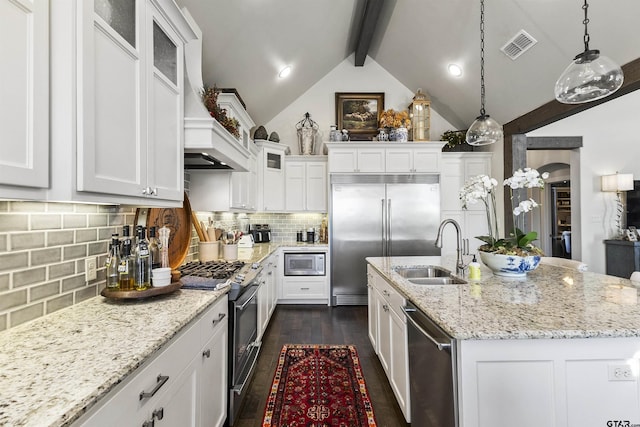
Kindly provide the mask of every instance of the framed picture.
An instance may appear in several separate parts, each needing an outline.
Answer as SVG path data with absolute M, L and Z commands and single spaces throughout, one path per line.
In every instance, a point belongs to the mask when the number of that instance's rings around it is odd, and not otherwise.
M 384 92 L 366 93 L 355 93 L 335 92 L 336 116 L 336 123 L 339 130 L 345 129 L 349 131 L 350 140 L 372 140 L 374 136 L 378 133 L 378 124 L 381 113 L 384 111 Z

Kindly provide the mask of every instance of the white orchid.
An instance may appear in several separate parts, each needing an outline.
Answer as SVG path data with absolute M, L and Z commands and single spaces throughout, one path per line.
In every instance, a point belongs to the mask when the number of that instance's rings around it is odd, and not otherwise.
M 550 176 L 547 172 L 541 174 L 535 169 L 531 168 L 517 169 L 511 177 L 504 180 L 503 185 L 510 188 L 512 204 L 516 204 L 512 211 L 514 216 L 513 220 L 514 228 L 510 238 L 498 239 L 497 215 L 494 189 L 498 186 L 497 180 L 486 175 L 479 175 L 469 178 L 465 183 L 459 194 L 464 210 L 471 204 L 475 204 L 481 201 L 485 204 L 489 232 L 489 236 L 478 236 L 477 238 L 487 243 L 482 249 L 493 252 L 515 254 L 523 252 L 542 254 L 541 250 L 532 245 L 533 241 L 537 239 L 537 233 L 533 231 L 524 234 L 524 215 L 540 205 L 531 197 L 521 201 L 520 199 L 525 192 L 516 190 L 526 190 L 526 194 L 534 188 L 544 189 L 545 180 Z M 518 227 L 518 220 L 522 224 Z

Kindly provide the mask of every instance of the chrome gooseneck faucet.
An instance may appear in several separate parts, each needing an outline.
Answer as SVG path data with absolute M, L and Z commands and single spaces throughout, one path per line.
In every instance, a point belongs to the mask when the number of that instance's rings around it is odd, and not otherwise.
M 460 275 L 464 275 L 464 264 L 462 259 L 463 251 L 463 241 L 459 224 L 455 220 L 451 219 L 446 219 L 441 222 L 438 230 L 437 237 L 435 244 L 435 247 L 442 248 L 442 236 L 444 227 L 448 224 L 451 224 L 455 227 L 457 236 L 457 247 L 456 274 Z

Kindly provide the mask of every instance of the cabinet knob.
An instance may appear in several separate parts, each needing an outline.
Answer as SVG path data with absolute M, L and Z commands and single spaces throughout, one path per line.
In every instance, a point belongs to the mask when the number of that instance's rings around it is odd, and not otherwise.
M 389 308 L 387 304 L 384 304 L 383 307 L 384 311 L 387 312 L 389 311 Z
M 142 191 L 142 194 L 145 195 L 147 195 L 149 190 L 148 186 L 146 189 L 145 187 Z
M 203 357 L 210 358 L 211 354 L 210 349 L 207 349 L 202 352 Z
M 155 196 L 159 195 L 158 194 L 157 186 L 156 188 L 150 189 L 150 194 Z

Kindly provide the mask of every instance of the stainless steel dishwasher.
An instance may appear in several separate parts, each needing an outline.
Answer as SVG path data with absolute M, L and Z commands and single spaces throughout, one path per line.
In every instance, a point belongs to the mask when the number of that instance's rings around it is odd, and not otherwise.
M 402 308 L 407 318 L 411 413 L 411 425 L 426 427 L 458 427 L 456 371 L 456 359 L 455 354 L 456 340 L 447 334 L 413 304 L 408 303 Z

